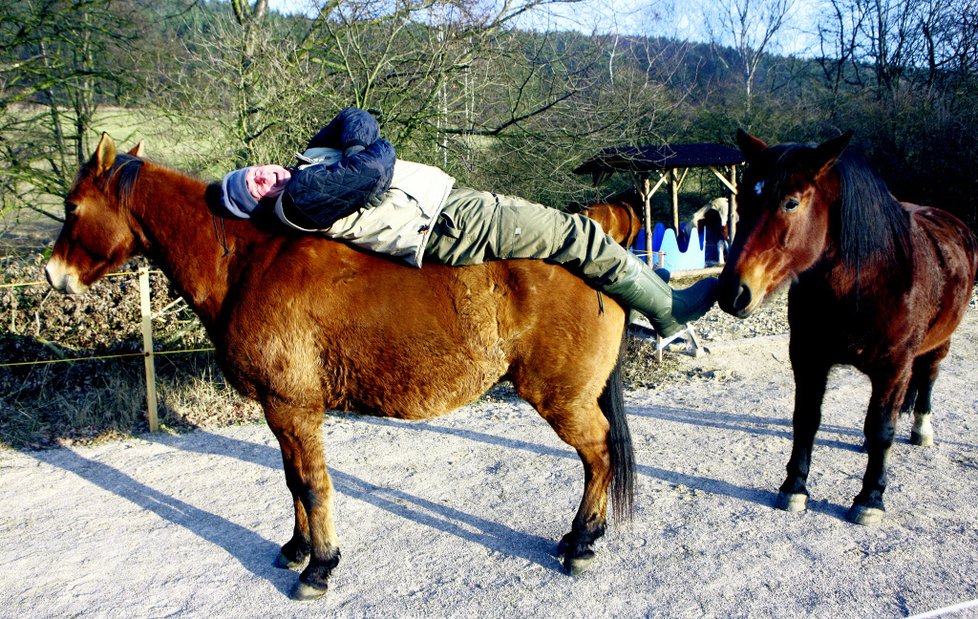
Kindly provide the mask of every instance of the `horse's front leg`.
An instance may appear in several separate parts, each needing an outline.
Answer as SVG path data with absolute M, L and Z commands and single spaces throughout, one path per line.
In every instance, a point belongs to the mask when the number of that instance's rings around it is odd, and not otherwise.
M 301 600 L 315 599 L 326 593 L 328 578 L 340 559 L 338 540 L 332 520 L 333 487 L 325 465 L 320 431 L 323 414 L 319 406 L 302 407 L 277 404 L 265 407 L 267 420 L 281 447 L 287 484 L 293 496 L 295 508 L 295 524 L 292 538 L 282 548 L 276 563 L 279 567 L 299 567 L 309 556 L 309 563 L 302 572 L 292 597 Z
M 847 516 L 848 521 L 858 524 L 867 525 L 879 523 L 882 519 L 885 511 L 883 497 L 887 482 L 887 459 L 894 440 L 896 423 L 900 407 L 905 397 L 910 379 L 910 361 L 899 366 L 871 374 L 872 393 L 864 426 L 865 445 L 868 456 L 868 461 L 861 492 L 856 496 Z
M 791 455 L 786 468 L 786 478 L 781 487 L 775 503 L 776 508 L 792 512 L 800 512 L 806 509 L 809 494 L 806 486 L 810 469 L 812 453 L 815 437 L 821 421 L 821 408 L 825 392 L 830 364 L 825 360 L 813 358 L 809 350 L 802 350 L 796 346 L 791 346 L 791 359 L 795 382 L 795 393 L 793 417 L 793 442 Z
M 304 566 L 309 556 L 311 549 L 311 541 L 307 514 L 301 499 L 302 491 L 302 484 L 300 478 L 291 462 L 283 456 L 283 462 L 287 485 L 293 497 L 295 523 L 292 537 L 281 549 L 280 553 L 275 562 L 276 567 L 287 569 L 294 569 Z

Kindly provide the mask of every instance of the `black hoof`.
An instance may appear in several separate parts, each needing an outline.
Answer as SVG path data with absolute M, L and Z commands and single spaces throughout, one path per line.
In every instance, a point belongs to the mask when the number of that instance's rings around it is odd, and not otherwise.
M 341 556 L 339 550 L 335 550 L 329 558 L 321 560 L 310 560 L 309 564 L 300 575 L 299 582 L 291 594 L 293 599 L 304 601 L 316 599 L 323 596 L 327 591 L 329 577 L 340 561 Z
M 789 512 L 806 512 L 808 496 L 802 493 L 791 494 L 783 492 L 779 492 L 775 502 L 775 508 Z
M 586 571 L 596 559 L 596 555 L 593 550 L 587 549 L 574 556 L 565 556 L 563 565 L 568 574 L 572 576 L 576 576 Z
M 296 569 L 301 567 L 305 564 L 308 557 L 307 555 L 301 557 L 297 559 L 291 559 L 284 554 L 284 552 L 280 552 L 274 562 L 274 566 L 281 569 Z
M 864 506 L 859 504 L 853 504 L 847 515 L 847 520 L 855 524 L 866 526 L 870 526 L 880 524 L 884 517 L 885 513 L 884 509 Z
M 279 555 L 275 559 L 274 566 L 283 569 L 295 569 L 301 567 L 308 561 L 311 552 L 311 548 L 308 542 L 294 536 L 291 540 L 281 547 Z
M 565 555 L 572 542 L 571 541 L 573 537 L 573 533 L 566 533 L 561 539 L 558 544 L 557 549 L 558 554 Z
M 567 573 L 573 576 L 583 573 L 595 560 L 596 554 L 593 548 L 594 542 L 604 534 L 604 526 L 603 524 L 592 531 L 581 533 L 570 532 L 562 537 L 558 545 L 558 553 L 563 556 L 563 566 Z
M 299 601 L 311 601 L 320 598 L 325 595 L 327 591 L 327 587 L 320 588 L 300 581 L 296 586 L 291 595 L 292 599 Z

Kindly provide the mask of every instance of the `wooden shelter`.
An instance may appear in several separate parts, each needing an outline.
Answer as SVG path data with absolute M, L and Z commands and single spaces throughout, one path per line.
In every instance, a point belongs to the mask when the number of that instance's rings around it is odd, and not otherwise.
M 744 156 L 739 149 L 720 144 L 708 143 L 658 145 L 654 146 L 630 146 L 605 148 L 595 157 L 584 162 L 573 171 L 577 174 L 590 174 L 596 187 L 616 172 L 629 174 L 636 190 L 644 202 L 643 224 L 649 239 L 652 231 L 651 211 L 651 197 L 664 185 L 668 185 L 671 195 L 674 229 L 679 232 L 679 194 L 690 168 L 707 167 L 729 191 L 730 208 L 729 234 L 732 239 L 735 233 L 737 184 L 736 168 L 745 162 Z

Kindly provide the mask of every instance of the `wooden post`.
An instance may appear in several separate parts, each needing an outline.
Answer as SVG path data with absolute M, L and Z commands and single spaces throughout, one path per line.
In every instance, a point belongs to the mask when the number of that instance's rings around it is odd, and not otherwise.
M 729 200 L 728 219 L 728 232 L 729 242 L 732 243 L 736 234 L 737 214 L 737 190 L 732 188 Z M 737 164 L 730 165 L 730 184 L 733 188 L 737 188 L 737 176 L 736 174 Z
M 652 191 L 650 187 L 651 184 L 649 175 L 642 176 L 642 183 L 641 196 L 643 200 L 643 215 L 644 219 L 643 224 L 645 231 L 645 260 L 650 266 L 653 262 L 652 253 L 652 232 L 651 203 Z
M 149 267 L 145 266 L 138 269 L 139 277 L 140 299 L 142 322 L 143 347 L 145 371 L 147 411 L 148 424 L 151 432 L 155 432 L 159 430 L 158 423 L 157 396 L 155 376 L 155 366 L 153 354 L 152 321 L 150 294 Z
M 673 227 L 677 234 L 679 234 L 679 181 L 677 177 L 677 173 L 676 168 L 671 168 L 669 171 L 671 192 L 673 212 Z

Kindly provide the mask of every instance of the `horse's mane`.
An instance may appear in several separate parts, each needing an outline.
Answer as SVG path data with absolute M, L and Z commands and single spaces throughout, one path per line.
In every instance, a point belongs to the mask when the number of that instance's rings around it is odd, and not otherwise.
M 143 159 L 129 154 L 119 153 L 115 158 L 111 167 L 101 180 L 101 189 L 105 191 L 114 180 L 116 184 L 116 190 L 120 205 L 125 209 L 130 208 L 136 181 L 143 164 Z
M 910 275 L 912 258 L 910 235 L 910 219 L 908 213 L 889 191 L 884 182 L 860 157 L 846 151 L 835 160 L 833 167 L 839 179 L 840 193 L 837 207 L 831 210 L 831 232 L 837 242 L 840 260 L 858 273 L 862 266 L 874 262 L 883 267 L 894 267 Z M 779 163 L 774 180 L 776 195 L 782 195 L 795 166 L 787 163 L 790 157 L 811 151 L 809 146 L 793 144 L 773 148 L 783 150 L 778 157 Z
M 879 261 L 899 266 L 910 274 L 910 261 L 912 256 L 910 242 L 910 219 L 908 213 L 889 191 L 883 180 L 859 157 L 843 153 L 836 161 L 834 167 L 839 179 L 841 193 L 834 226 L 837 231 L 841 259 L 846 265 L 855 268 L 870 261 Z

